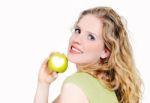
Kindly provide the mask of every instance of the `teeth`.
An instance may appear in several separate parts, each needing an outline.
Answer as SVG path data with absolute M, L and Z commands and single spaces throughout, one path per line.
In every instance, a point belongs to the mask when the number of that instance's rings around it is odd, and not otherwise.
M 77 48 L 72 47 L 72 49 L 73 51 L 81 53 L 82 52 L 76 49 Z

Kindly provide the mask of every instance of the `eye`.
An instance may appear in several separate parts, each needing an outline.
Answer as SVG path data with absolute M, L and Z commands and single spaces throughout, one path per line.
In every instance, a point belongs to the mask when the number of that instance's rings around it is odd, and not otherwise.
M 95 37 L 91 34 L 89 34 L 87 38 L 90 40 L 95 40 Z
M 77 34 L 80 34 L 81 33 L 81 29 L 76 27 L 77 28 L 74 28 L 73 32 Z

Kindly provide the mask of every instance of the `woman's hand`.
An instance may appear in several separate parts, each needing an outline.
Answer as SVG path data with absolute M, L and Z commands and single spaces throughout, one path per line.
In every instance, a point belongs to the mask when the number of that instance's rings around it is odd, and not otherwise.
M 49 85 L 56 79 L 58 74 L 55 72 L 53 72 L 48 69 L 48 64 L 47 66 L 48 62 L 48 58 L 44 60 L 40 68 L 38 78 L 38 84 L 35 97 L 34 99 L 34 103 L 48 103 L 48 99 L 49 89 Z
M 44 60 L 40 68 L 40 69 L 38 77 L 38 82 L 41 83 L 46 84 L 50 84 L 57 78 L 58 74 L 57 73 L 52 71 L 48 69 L 48 64 L 47 66 L 48 62 L 48 58 Z M 52 54 L 51 53 L 51 55 L 52 55 Z

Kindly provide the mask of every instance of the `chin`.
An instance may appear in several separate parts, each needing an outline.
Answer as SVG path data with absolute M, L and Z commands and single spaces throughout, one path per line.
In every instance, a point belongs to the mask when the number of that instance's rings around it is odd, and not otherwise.
M 77 64 L 81 63 L 81 60 L 78 58 L 72 57 L 68 55 L 68 60 L 73 63 Z
M 68 60 L 71 62 L 76 64 L 77 62 L 78 61 L 74 58 L 70 58 L 72 57 L 68 56 Z

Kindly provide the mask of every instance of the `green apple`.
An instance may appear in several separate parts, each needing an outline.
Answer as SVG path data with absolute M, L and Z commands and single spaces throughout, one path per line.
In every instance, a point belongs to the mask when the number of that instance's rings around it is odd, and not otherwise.
M 58 52 L 53 53 L 49 58 L 48 61 L 48 69 L 49 69 L 55 72 L 61 73 L 65 72 L 68 66 L 68 60 L 66 56 L 64 55 L 66 54 L 62 54 Z

